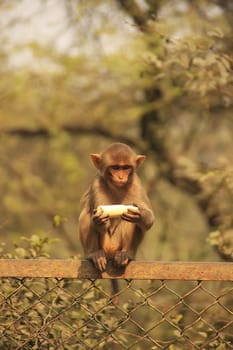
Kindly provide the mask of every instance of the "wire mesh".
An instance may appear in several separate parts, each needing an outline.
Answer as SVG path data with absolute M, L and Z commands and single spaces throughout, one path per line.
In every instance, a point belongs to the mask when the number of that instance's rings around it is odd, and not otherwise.
M 233 315 L 232 304 L 233 286 L 231 281 L 216 281 L 124 280 L 120 280 L 119 303 L 115 305 L 108 280 L 97 280 L 61 278 L 1 278 L 0 283 L 0 349 L 16 350 L 43 349 L 49 350 L 78 349 L 82 350 L 97 349 L 130 349 L 137 350 L 166 349 L 170 350 L 211 349 L 224 350 L 233 349 Z

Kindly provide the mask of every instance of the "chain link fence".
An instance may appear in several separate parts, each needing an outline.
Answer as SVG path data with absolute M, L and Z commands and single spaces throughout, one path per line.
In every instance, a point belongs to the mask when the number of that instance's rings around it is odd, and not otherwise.
M 227 263 L 147 263 L 133 262 L 123 271 L 118 271 L 111 267 L 101 277 L 89 262 L 42 260 L 4 260 L 0 261 L 0 349 L 12 350 L 19 349 L 61 350 L 66 349 L 84 350 L 91 349 L 132 349 L 136 350 L 163 349 L 175 350 L 206 349 L 224 350 L 233 349 L 233 283 L 233 263 Z M 119 303 L 114 305 L 111 287 L 108 278 L 119 278 Z

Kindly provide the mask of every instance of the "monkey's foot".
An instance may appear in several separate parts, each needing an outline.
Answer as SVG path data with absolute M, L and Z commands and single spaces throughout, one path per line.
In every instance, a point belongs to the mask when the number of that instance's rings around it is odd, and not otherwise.
M 89 254 L 88 258 L 92 260 L 96 268 L 102 272 L 106 270 L 107 260 L 106 256 L 103 250 L 99 250 Z
M 131 260 L 127 252 L 125 251 L 117 251 L 114 257 L 114 263 L 117 267 L 126 266 L 129 262 Z

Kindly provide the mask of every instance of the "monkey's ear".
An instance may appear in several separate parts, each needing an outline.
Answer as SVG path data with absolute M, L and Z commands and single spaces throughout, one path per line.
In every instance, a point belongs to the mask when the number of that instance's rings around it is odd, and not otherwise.
M 90 154 L 90 156 L 95 167 L 99 170 L 100 168 L 101 158 L 100 154 Z
M 136 158 L 136 168 L 138 168 L 144 161 L 146 157 L 145 155 L 137 155 Z

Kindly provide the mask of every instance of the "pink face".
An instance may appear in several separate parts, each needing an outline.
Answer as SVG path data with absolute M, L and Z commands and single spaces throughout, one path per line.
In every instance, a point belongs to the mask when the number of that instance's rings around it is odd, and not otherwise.
M 113 165 L 108 167 L 108 172 L 110 176 L 111 182 L 117 187 L 123 187 L 129 183 L 130 181 L 131 174 L 133 173 L 133 167 L 130 165 Z

